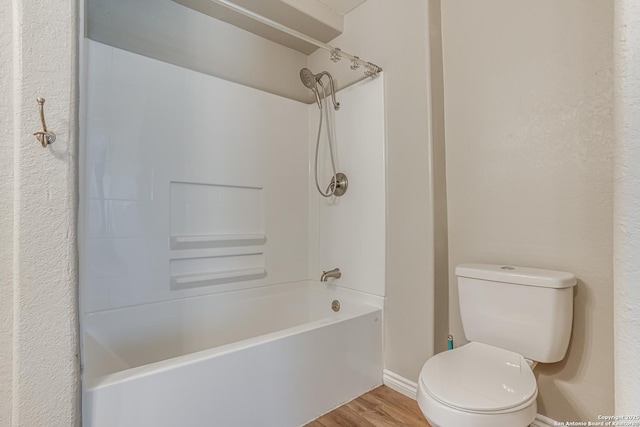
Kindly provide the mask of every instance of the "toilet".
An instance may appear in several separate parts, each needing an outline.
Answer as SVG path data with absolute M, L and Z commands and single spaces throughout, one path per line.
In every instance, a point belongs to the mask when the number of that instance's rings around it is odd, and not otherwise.
M 553 363 L 564 359 L 570 338 L 573 314 L 573 289 L 577 278 L 571 273 L 530 268 L 483 264 L 463 264 L 456 267 L 461 317 L 465 336 L 471 342 L 458 348 L 435 355 L 426 362 L 419 376 L 417 399 L 420 408 L 432 427 L 527 427 L 536 418 L 538 387 L 532 370 L 537 363 Z

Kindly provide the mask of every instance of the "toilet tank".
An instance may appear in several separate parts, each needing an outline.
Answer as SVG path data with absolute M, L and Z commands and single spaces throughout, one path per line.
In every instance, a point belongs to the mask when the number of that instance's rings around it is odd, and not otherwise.
M 530 268 L 483 264 L 463 264 L 456 267 L 456 274 L 458 282 L 460 309 L 465 336 L 468 340 L 488 344 L 518 353 L 529 359 L 544 363 L 558 362 L 564 358 L 571 334 L 573 314 L 573 288 L 576 283 L 576 277 L 571 273 Z

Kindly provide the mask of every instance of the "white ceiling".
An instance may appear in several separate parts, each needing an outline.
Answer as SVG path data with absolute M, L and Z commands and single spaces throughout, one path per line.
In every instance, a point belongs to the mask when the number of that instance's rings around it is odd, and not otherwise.
M 348 13 L 367 0 L 317 0 L 322 3 L 328 7 L 342 15 L 344 15 Z
M 367 0 L 230 0 L 235 4 L 270 19 L 325 43 L 330 41 L 343 32 L 343 16 Z M 317 49 L 316 46 L 254 20 L 225 6 L 226 0 L 172 0 L 178 3 L 288 47 L 308 55 Z

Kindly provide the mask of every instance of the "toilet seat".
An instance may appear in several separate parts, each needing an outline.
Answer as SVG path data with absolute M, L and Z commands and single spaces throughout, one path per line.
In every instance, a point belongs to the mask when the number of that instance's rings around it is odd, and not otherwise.
M 454 350 L 441 353 L 428 360 L 424 366 L 420 375 L 420 387 L 435 400 L 453 409 L 471 413 L 490 414 L 516 411 L 530 404 L 537 396 L 537 385 L 532 370 L 522 355 L 482 343 L 472 342 Z

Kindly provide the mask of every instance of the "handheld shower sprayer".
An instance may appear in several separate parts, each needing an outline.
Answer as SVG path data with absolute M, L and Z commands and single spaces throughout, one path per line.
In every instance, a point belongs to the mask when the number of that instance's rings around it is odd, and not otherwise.
M 315 182 L 316 188 L 322 197 L 327 197 L 334 196 L 338 197 L 342 196 L 346 192 L 348 185 L 348 180 L 345 174 L 337 172 L 333 145 L 332 115 L 329 112 L 329 108 L 323 109 L 323 99 L 327 102 L 327 96 L 325 88 L 321 80 L 323 76 L 327 76 L 329 80 L 330 92 L 334 109 L 338 110 L 340 106 L 335 97 L 335 87 L 332 75 L 325 71 L 315 74 L 307 68 L 300 69 L 300 77 L 304 86 L 312 90 L 315 96 L 320 112 L 320 117 L 316 142 L 315 153 Z M 323 116 L 326 116 L 326 121 L 328 146 L 331 162 L 332 178 L 326 192 L 320 188 L 318 176 L 318 155 L 323 122 Z M 322 99 L 319 91 L 322 90 Z M 321 89 L 317 89 L 319 85 Z
M 302 82 L 305 86 L 313 91 L 316 98 L 317 103 L 320 109 L 322 109 L 322 106 L 318 89 L 317 85 L 323 86 L 323 93 L 324 91 L 324 87 L 321 81 L 322 77 L 326 75 L 329 79 L 330 88 L 330 92 L 332 97 L 332 101 L 335 110 L 339 110 L 340 106 L 339 102 L 336 101 L 335 94 L 335 89 L 333 77 L 326 71 L 316 74 L 307 68 L 300 69 L 300 77 Z
M 302 68 L 300 71 L 300 77 L 302 82 L 304 86 L 312 90 L 316 98 L 317 103 L 319 108 L 322 109 L 322 106 L 317 88 L 317 83 L 318 81 L 315 76 L 310 70 L 306 68 Z

